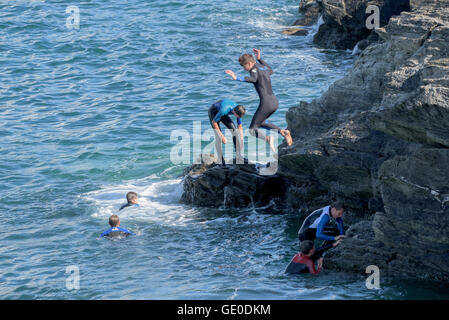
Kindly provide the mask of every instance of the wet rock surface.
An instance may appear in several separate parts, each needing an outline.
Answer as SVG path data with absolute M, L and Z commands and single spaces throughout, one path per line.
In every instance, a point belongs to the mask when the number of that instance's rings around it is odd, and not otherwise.
M 385 26 L 391 17 L 399 14 L 403 11 L 410 11 L 410 5 L 409 0 L 316 0 L 320 12 L 323 17 L 324 23 L 319 29 L 314 38 L 314 43 L 324 48 L 345 50 L 348 49 L 353 49 L 358 42 L 369 37 L 370 37 L 372 42 L 377 40 L 377 35 L 372 35 L 372 30 L 366 29 L 366 20 L 369 15 L 365 13 L 368 5 L 376 5 L 380 10 L 380 27 Z
M 403 11 L 399 16 L 391 16 L 388 25 L 375 31 L 381 41 L 368 44 L 344 78 L 335 82 L 320 98 L 289 109 L 286 119 L 294 141 L 293 146 L 282 145 L 279 152 L 279 170 L 275 176 L 260 176 L 253 165 L 233 165 L 221 168 L 217 164 L 195 165 L 187 170 L 184 185 L 183 202 L 204 206 L 246 207 L 252 204 L 259 206 L 279 199 L 288 209 L 298 213 L 298 219 L 302 219 L 308 213 L 335 200 L 342 200 L 349 208 L 344 217 L 345 224 L 351 226 L 343 243 L 326 255 L 325 267 L 343 271 L 365 273 L 367 265 L 377 265 L 383 274 L 395 277 L 420 278 L 449 282 L 449 14 L 449 0 L 429 0 L 425 1 L 413 1 L 410 12 Z
M 340 199 L 349 205 L 350 211 L 356 217 L 346 240 L 327 256 L 327 266 L 341 270 L 363 272 L 368 264 L 378 265 L 385 272 L 395 277 L 409 277 L 449 281 L 449 102 L 449 1 L 432 0 L 414 4 L 414 10 L 391 18 L 389 24 L 375 31 L 383 41 L 369 45 L 356 61 L 352 70 L 342 79 L 334 83 L 320 98 L 289 110 L 286 117 L 295 142 L 291 147 L 283 147 L 280 153 L 280 175 L 288 177 L 290 184 L 288 203 L 294 208 L 311 210 L 334 199 Z
M 320 9 L 318 4 L 317 1 L 313 0 L 303 0 L 300 2 L 299 9 L 300 14 L 301 12 L 301 17 L 298 19 L 292 24 L 295 26 L 310 26 L 314 25 L 317 21 L 320 15 Z
M 250 207 L 254 206 L 259 207 L 268 205 L 271 202 L 275 202 L 280 200 L 284 197 L 286 180 L 276 175 L 266 176 L 260 175 L 254 164 L 241 164 L 227 165 L 223 166 L 215 163 L 205 163 L 193 165 L 185 170 L 184 185 L 184 191 L 181 198 L 181 202 L 199 206 L 235 208 Z

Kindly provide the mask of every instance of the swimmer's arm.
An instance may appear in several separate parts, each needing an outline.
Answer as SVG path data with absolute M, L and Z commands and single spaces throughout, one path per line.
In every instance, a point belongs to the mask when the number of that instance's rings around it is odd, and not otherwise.
M 309 268 L 309 272 L 312 274 L 317 274 L 322 270 L 320 269 L 316 270 L 315 267 L 315 263 L 311 260 L 309 260 L 307 264 L 308 268 Z
M 317 274 L 321 272 L 323 263 L 323 258 L 321 257 L 318 261 L 318 265 Z

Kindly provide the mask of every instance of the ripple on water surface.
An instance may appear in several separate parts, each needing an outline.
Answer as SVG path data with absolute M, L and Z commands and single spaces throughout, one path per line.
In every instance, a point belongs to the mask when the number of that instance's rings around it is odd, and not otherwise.
M 210 127 L 206 112 L 211 103 L 226 97 L 245 105 L 248 111 L 242 122 L 247 128 L 258 105 L 258 97 L 252 85 L 232 81 L 223 71 L 231 68 L 239 75 L 245 75 L 237 60 L 239 55 L 259 46 L 265 59 L 275 70 L 272 78 L 273 88 L 280 101 L 280 108 L 269 120 L 286 127 L 285 112 L 291 107 L 320 96 L 332 82 L 343 77 L 353 61 L 352 53 L 317 49 L 311 44 L 312 37 L 288 37 L 280 32 L 297 18 L 297 1 L 232 0 L 223 2 L 199 1 L 114 1 L 81 1 L 76 4 L 80 11 L 80 29 L 69 30 L 66 25 L 68 3 L 52 1 L 2 1 L 0 5 L 0 145 L 0 224 L 4 230 L 0 235 L 0 296 L 7 298 L 34 299 L 76 298 L 83 299 L 125 298 L 308 299 L 447 297 L 441 291 L 420 285 L 387 284 L 379 293 L 364 288 L 364 277 L 328 272 L 319 277 L 284 276 L 283 271 L 297 249 L 296 231 L 300 223 L 295 216 L 274 214 L 267 208 L 248 208 L 240 210 L 195 208 L 178 203 L 183 183 L 178 177 L 184 166 L 170 163 L 170 132 L 175 129 L 185 129 L 192 133 L 192 122 L 202 120 L 203 130 Z M 138 234 L 123 241 L 109 241 L 98 236 L 108 227 L 108 216 L 118 212 L 123 225 Z M 80 291 L 66 290 L 66 268 L 73 265 L 80 268 Z M 129 190 L 138 191 L 141 207 L 117 211 Z

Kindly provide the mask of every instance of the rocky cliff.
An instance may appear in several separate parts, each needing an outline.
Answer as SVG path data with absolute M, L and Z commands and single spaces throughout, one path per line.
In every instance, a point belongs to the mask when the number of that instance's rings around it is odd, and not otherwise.
M 409 0 L 316 0 L 324 22 L 320 27 L 317 33 L 314 37 L 314 43 L 318 44 L 320 47 L 343 50 L 348 49 L 353 49 L 357 43 L 365 39 L 372 41 L 377 41 L 377 36 L 373 31 L 366 28 L 366 20 L 368 16 L 366 12 L 367 5 L 376 5 L 380 10 L 379 22 L 381 27 L 386 25 L 389 21 L 391 17 L 399 14 L 403 11 L 410 11 L 410 5 Z M 367 45 L 363 43 L 363 48 Z
M 334 199 L 342 200 L 351 208 L 344 218 L 347 225 L 351 225 L 344 242 L 326 256 L 326 268 L 363 273 L 368 265 L 378 265 L 384 275 L 430 279 L 449 282 L 449 28 L 449 0 L 412 1 L 411 11 L 391 16 L 388 23 L 375 31 L 379 39 L 368 46 L 360 55 L 344 78 L 336 82 L 319 98 L 309 103 L 301 102 L 299 107 L 289 108 L 286 118 L 295 143 L 291 146 L 282 146 L 279 153 L 280 168 L 276 177 L 259 177 L 252 167 L 223 169 L 215 166 L 199 175 L 187 174 L 183 198 L 185 202 L 217 206 L 224 201 L 233 206 L 246 206 L 253 199 L 263 204 L 277 197 L 301 218 L 311 210 L 327 204 Z M 229 186 L 234 188 L 232 199 L 228 201 L 223 191 Z M 210 179 L 218 179 L 216 190 L 211 192 Z M 344 17 L 335 16 L 335 20 L 345 21 Z M 234 183 L 237 176 L 245 182 Z M 238 189 L 234 187 L 243 183 L 246 187 Z M 203 200 L 215 197 L 219 200 L 209 201 Z M 352 1 L 342 1 L 347 5 Z
M 259 207 L 266 206 L 271 204 L 276 205 L 276 200 L 283 197 L 287 183 L 284 179 L 277 175 L 272 175 L 268 176 L 259 174 L 258 170 L 254 164 L 249 164 L 229 165 L 223 166 L 219 165 L 207 155 L 202 155 L 203 160 L 201 164 L 196 164 L 189 167 L 184 171 L 184 191 L 181 198 L 181 202 L 200 206 L 230 208 L 255 207 Z
M 388 25 L 375 31 L 382 40 L 371 45 L 363 51 L 350 72 L 342 79 L 334 83 L 322 97 L 310 103 L 302 102 L 300 107 L 289 109 L 286 118 L 295 140 L 294 146 L 283 148 L 280 154 L 281 173 L 291 181 L 289 200 L 293 207 L 305 207 L 315 199 L 338 198 L 349 204 L 356 218 L 349 232 L 350 237 L 337 249 L 330 252 L 327 261 L 329 267 L 343 270 L 364 272 L 366 265 L 377 264 L 385 273 L 396 277 L 403 276 L 449 281 L 449 63 L 449 1 L 428 0 L 419 4 L 415 2 L 413 10 L 391 18 Z

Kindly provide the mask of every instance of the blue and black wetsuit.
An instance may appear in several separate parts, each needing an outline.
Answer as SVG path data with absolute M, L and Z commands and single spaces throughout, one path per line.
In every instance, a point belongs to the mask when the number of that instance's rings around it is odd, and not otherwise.
M 126 229 L 119 227 L 111 227 L 111 228 L 105 231 L 101 234 L 101 237 L 121 238 L 124 237 L 131 235 L 136 235 Z
M 307 216 L 298 232 L 298 236 L 300 241 L 309 240 L 313 241 L 316 239 L 320 239 L 324 240 L 323 244 L 316 250 L 322 253 L 325 252 L 321 249 L 326 249 L 326 250 L 331 248 L 336 236 L 340 235 L 344 235 L 344 229 L 343 220 L 340 218 L 335 219 L 331 216 L 330 211 L 331 207 L 329 206 L 317 210 L 313 212 L 308 216 Z M 329 224 L 334 224 L 332 223 L 337 223 L 337 227 L 330 226 Z
M 233 109 L 239 104 L 229 99 L 223 99 L 215 103 L 209 108 L 208 113 L 211 125 L 212 125 L 212 121 L 216 122 L 221 130 L 220 123 L 223 123 L 227 129 L 231 130 L 233 137 L 233 142 L 235 151 L 237 155 L 240 155 L 240 139 L 238 139 L 238 133 L 235 125 L 229 115 L 232 114 Z M 222 152 L 222 146 L 221 139 L 217 132 L 215 132 L 215 144 L 218 158 L 221 158 L 224 165 L 224 158 Z M 240 118 L 237 118 L 237 124 L 241 125 L 242 123 Z
M 240 81 L 253 83 L 260 99 L 260 102 L 249 127 L 249 133 L 265 141 L 266 135 L 264 131 L 258 129 L 260 128 L 277 130 L 280 134 L 281 129 L 277 126 L 265 121 L 278 109 L 279 103 L 277 98 L 274 94 L 272 89 L 270 76 L 273 72 L 272 68 L 265 62 L 261 58 L 258 61 L 250 71 L 249 70 L 250 76 L 236 78 Z

